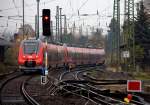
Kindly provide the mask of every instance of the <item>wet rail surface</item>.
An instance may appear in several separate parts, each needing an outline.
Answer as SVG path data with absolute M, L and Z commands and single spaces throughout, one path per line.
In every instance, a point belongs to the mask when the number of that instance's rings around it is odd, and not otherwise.
M 27 79 L 28 80 L 34 76 L 24 75 L 22 73 L 18 72 L 14 73 L 13 75 L 9 75 L 9 77 L 3 80 L 2 84 L 1 82 L 0 95 L 0 104 L 3 105 L 30 105 L 28 104 L 33 105 L 38 105 L 38 103 L 36 103 L 36 101 L 30 97 L 26 91 L 25 87 L 27 83 Z M 35 101 L 35 102 L 31 102 L 34 101 Z

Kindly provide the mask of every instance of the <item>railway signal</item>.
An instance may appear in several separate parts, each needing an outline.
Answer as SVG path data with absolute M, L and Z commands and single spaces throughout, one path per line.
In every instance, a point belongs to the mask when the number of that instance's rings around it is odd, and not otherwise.
M 44 77 L 46 75 L 47 77 L 48 73 L 48 65 L 47 61 L 48 63 L 47 50 L 47 44 L 48 38 L 47 37 L 50 36 L 51 36 L 51 32 L 50 25 L 51 27 L 50 22 L 50 9 L 43 9 L 42 14 L 42 20 L 43 24 L 42 22 L 43 28 L 43 35 L 46 36 L 46 42 L 45 41 L 46 46 L 45 57 L 45 62 L 44 75 L 43 73 Z
M 46 36 L 51 36 L 50 22 L 50 9 L 43 9 L 42 14 L 42 19 L 43 31 L 43 35 Z

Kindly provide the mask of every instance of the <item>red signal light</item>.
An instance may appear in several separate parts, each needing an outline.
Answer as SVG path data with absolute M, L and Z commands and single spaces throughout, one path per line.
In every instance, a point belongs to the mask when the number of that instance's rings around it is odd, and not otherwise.
M 132 94 L 128 94 L 127 97 L 131 102 L 132 99 Z
M 51 35 L 51 31 L 50 27 L 51 29 L 50 24 L 50 9 L 43 9 L 42 14 L 42 21 L 43 31 L 43 35 L 46 36 L 50 36 Z
M 49 18 L 50 17 L 46 16 L 45 15 L 44 20 L 48 20 Z

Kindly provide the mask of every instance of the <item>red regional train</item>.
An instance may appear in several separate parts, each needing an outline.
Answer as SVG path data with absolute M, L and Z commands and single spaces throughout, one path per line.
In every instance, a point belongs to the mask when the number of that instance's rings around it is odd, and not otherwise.
M 105 53 L 104 49 L 96 49 L 84 48 L 72 47 L 68 47 L 65 45 L 61 46 L 59 45 L 49 44 L 47 45 L 48 59 L 48 66 L 52 68 L 63 67 L 69 68 L 73 68 L 78 65 L 96 64 L 102 64 L 104 63 L 104 59 Z M 44 67 L 45 59 L 44 61 L 45 49 L 46 47 L 44 43 L 39 40 L 27 39 L 29 40 L 23 40 L 21 43 L 19 50 L 18 60 L 19 68 L 24 72 L 30 72 L 41 71 Z

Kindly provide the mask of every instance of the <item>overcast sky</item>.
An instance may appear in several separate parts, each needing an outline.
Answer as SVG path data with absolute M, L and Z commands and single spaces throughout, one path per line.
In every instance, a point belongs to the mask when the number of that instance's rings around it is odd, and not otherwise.
M 52 21 L 56 22 L 55 21 L 56 7 L 57 5 L 62 8 L 62 14 L 66 14 L 67 15 L 67 19 L 69 19 L 68 23 L 70 27 L 75 21 L 75 22 L 77 26 L 83 24 L 86 26 L 92 26 L 97 27 L 99 26 L 103 28 L 105 32 L 108 30 L 107 25 L 109 24 L 113 11 L 113 0 L 40 0 L 40 16 L 43 8 L 51 9 Z M 0 0 L 0 16 L 6 16 L 2 18 L 0 18 L 0 33 L 2 33 L 7 30 L 8 30 L 12 32 L 17 32 L 17 28 L 19 28 L 22 23 L 21 18 L 17 17 L 19 14 L 21 17 L 22 13 L 22 0 Z M 25 23 L 27 24 L 31 24 L 33 27 L 34 28 L 35 19 L 36 9 L 36 0 L 25 0 Z M 78 14 L 78 9 L 81 15 L 82 14 L 96 14 L 98 10 L 100 16 L 95 15 L 93 16 L 83 17 L 79 17 Z M 122 0 L 121 3 L 121 12 L 123 12 L 123 1 L 125 0 Z M 40 28 L 42 28 L 41 25 L 41 18 L 40 21 Z M 10 16 L 9 20 L 8 17 L 8 16 Z M 8 25 L 8 27 L 4 27 Z

